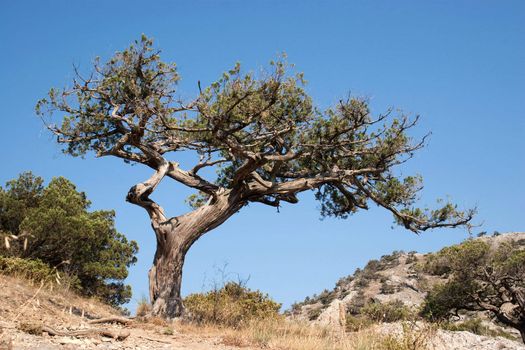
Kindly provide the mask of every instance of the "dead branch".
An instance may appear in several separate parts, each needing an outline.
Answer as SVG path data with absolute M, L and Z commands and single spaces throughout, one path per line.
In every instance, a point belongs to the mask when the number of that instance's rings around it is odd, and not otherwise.
M 141 338 L 147 340 L 163 343 L 167 344 L 171 344 L 171 341 L 167 341 L 160 339 L 147 336 L 139 335 L 136 336 L 139 338 Z
M 108 317 L 97 319 L 90 320 L 86 323 L 92 324 L 109 323 L 120 323 L 118 324 L 128 325 L 132 323 L 133 321 L 132 319 L 121 317 L 113 316 L 115 317 Z
M 105 329 L 97 329 L 97 328 L 66 331 L 57 330 L 49 326 L 41 324 L 32 324 L 22 323 L 19 327 L 19 329 L 27 333 L 37 335 L 42 335 L 43 332 L 45 332 L 52 336 L 60 336 L 81 337 L 98 336 L 102 336 L 109 337 L 121 341 L 127 338 L 130 334 L 130 332 L 126 330 L 113 331 Z

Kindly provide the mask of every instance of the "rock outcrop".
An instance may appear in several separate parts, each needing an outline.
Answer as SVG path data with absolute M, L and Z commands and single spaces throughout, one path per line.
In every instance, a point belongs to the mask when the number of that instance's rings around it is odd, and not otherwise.
M 289 312 L 290 318 L 310 321 L 316 324 L 327 325 L 334 328 L 345 327 L 347 315 L 359 314 L 360 308 L 369 303 L 401 303 L 408 309 L 416 313 L 423 302 L 428 291 L 437 284 L 447 282 L 444 277 L 433 275 L 422 269 L 429 254 L 421 254 L 414 252 L 394 252 L 377 260 L 372 260 L 362 269 L 357 269 L 354 274 L 340 279 L 333 290 L 326 290 L 318 295 L 306 298 L 304 302 L 294 304 Z M 483 324 L 497 332 L 504 333 L 519 340 L 519 332 L 494 321 L 487 312 L 470 312 L 461 314 L 458 322 L 474 318 L 482 320 Z M 513 240 L 525 248 L 525 232 L 516 232 L 475 238 L 496 246 L 509 240 Z M 468 344 L 472 333 L 440 331 L 439 339 L 445 344 L 451 335 L 464 338 L 463 343 Z M 457 349 L 486 349 L 493 348 L 482 345 L 476 347 L 470 347 L 466 345 Z M 340 312 L 343 308 L 347 312 Z M 483 344 L 489 341 L 485 339 Z

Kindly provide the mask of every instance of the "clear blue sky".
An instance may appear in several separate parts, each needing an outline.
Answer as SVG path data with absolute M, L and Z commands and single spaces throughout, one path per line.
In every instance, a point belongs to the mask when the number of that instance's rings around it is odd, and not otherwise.
M 154 251 L 154 238 L 144 211 L 123 201 L 129 187 L 149 177 L 148 169 L 127 166 L 115 159 L 78 159 L 64 156 L 34 114 L 34 103 L 52 87 L 64 87 L 72 79 L 72 63 L 86 70 L 95 56 L 108 57 L 145 33 L 162 49 L 164 60 L 177 62 L 183 78 L 178 92 L 189 97 L 196 92 L 196 80 L 209 83 L 239 60 L 246 69 L 257 69 L 284 50 L 306 77 L 309 91 L 319 106 L 327 106 L 350 93 L 370 97 L 375 112 L 380 112 L 391 106 L 423 116 L 416 134 L 433 131 L 429 146 L 401 171 L 405 174 L 420 172 L 426 184 L 421 204 L 432 204 L 434 198 L 450 195 L 459 205 L 479 207 L 478 222 L 485 222 L 480 230 L 501 231 L 525 230 L 525 1 L 221 1 L 2 1 L 0 5 L 0 90 L 2 133 L 0 140 L 0 184 L 28 169 L 48 179 L 60 175 L 71 179 L 92 200 L 94 209 L 116 208 L 118 229 L 140 244 L 139 262 L 129 272 L 135 300 L 147 291 L 147 274 Z M 439 230 L 417 236 L 392 226 L 392 216 L 376 208 L 347 220 L 326 219 L 320 222 L 316 202 L 306 193 L 299 204 L 284 206 L 279 214 L 272 208 L 252 205 L 197 242 L 186 259 L 183 294 L 204 290 L 218 277 L 215 267 L 228 262 L 228 271 L 250 279 L 248 285 L 265 291 L 285 305 L 332 286 L 339 277 L 352 273 L 356 267 L 393 250 L 431 251 L 466 238 L 468 233 L 460 230 Z M 188 210 L 183 201 L 188 191 L 172 183 L 164 183 L 154 196 L 173 216 Z

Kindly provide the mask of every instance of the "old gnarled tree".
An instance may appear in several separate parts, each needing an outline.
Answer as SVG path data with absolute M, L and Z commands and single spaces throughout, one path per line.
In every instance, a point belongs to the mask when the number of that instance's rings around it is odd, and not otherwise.
M 37 112 L 64 146 L 64 152 L 73 156 L 94 152 L 97 157 L 112 156 L 122 158 L 125 162 L 140 163 L 154 170 L 152 177 L 132 187 L 127 196 L 128 201 L 144 208 L 149 214 L 157 242 L 157 249 L 149 275 L 150 293 L 154 314 L 169 317 L 180 315 L 183 310 L 180 293 L 182 269 L 186 252 L 201 236 L 220 225 L 246 205 L 255 202 L 279 208 L 282 202 L 297 203 L 299 192 L 314 190 L 321 205 L 321 214 L 345 218 L 372 203 L 391 211 L 398 223 L 415 232 L 437 227 L 454 227 L 468 224 L 473 214 L 473 210 L 459 211 L 450 202 L 437 210 L 421 210 L 413 206 L 422 181 L 419 176 L 400 178 L 393 173 L 393 168 L 411 158 L 414 152 L 424 146 L 424 139 L 414 143 L 406 132 L 418 121 L 390 112 L 373 118 L 366 100 L 355 98 L 343 99 L 334 107 L 323 112 L 315 108 L 305 90 L 301 74 L 292 75 L 287 72 L 289 66 L 282 60 L 272 62 L 268 71 L 259 75 L 243 74 L 237 65 L 208 87 L 200 88 L 195 100 L 185 102 L 175 98 L 175 88 L 179 79 L 175 65 L 162 62 L 150 39 L 144 37 L 102 65 L 96 59 L 92 73 L 88 78 L 77 74 L 70 89 L 61 91 L 54 89 L 36 105 Z M 161 181 L 167 177 L 196 190 L 190 201 L 194 211 L 171 218 L 149 197 Z M 167 154 L 194 152 L 200 158 L 191 169 L 182 169 L 176 161 L 167 160 Z M 205 180 L 201 170 L 210 167 L 218 169 L 218 177 Z M 60 112 L 61 123 L 54 124 L 52 120 L 52 112 Z

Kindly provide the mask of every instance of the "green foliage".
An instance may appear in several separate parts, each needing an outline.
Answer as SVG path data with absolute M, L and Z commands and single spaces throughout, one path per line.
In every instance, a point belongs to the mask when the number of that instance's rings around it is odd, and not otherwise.
M 507 240 L 492 246 L 480 239 L 469 240 L 459 245 L 446 248 L 430 257 L 425 268 L 433 273 L 448 276 L 448 281 L 444 284 L 435 286 L 428 294 L 422 308 L 421 315 L 428 319 L 435 320 L 446 320 L 452 315 L 457 314 L 459 310 L 489 311 L 501 322 L 509 326 L 519 329 L 525 328 L 525 309 L 521 300 L 525 291 L 525 249 L 509 235 Z
M 63 151 L 73 156 L 83 156 L 91 152 L 99 156 L 116 156 L 127 162 L 140 163 L 155 168 L 166 159 L 164 153 L 193 151 L 201 160 L 192 170 L 171 177 L 200 192 L 187 200 L 192 207 L 203 205 L 207 199 L 221 188 L 232 189 L 244 188 L 251 182 L 248 202 L 256 202 L 278 207 L 282 201 L 296 204 L 298 192 L 316 189 L 315 198 L 320 201 L 321 215 L 345 218 L 368 206 L 372 202 L 390 211 L 398 223 L 415 232 L 437 227 L 454 227 L 468 224 L 474 214 L 473 210 L 462 211 L 450 202 L 435 210 L 413 207 L 422 187 L 422 178 L 418 176 L 397 177 L 394 168 L 408 160 L 425 144 L 424 139 L 414 143 L 407 131 L 416 125 L 417 119 L 391 110 L 382 115 L 373 116 L 367 98 L 350 97 L 323 111 L 313 105 L 312 99 L 306 92 L 303 74 L 295 72 L 284 56 L 270 63 L 268 69 L 258 74 L 243 72 L 238 63 L 209 86 L 199 88 L 199 94 L 189 102 L 180 101 L 176 89 L 179 78 L 175 63 L 163 63 L 151 39 L 143 36 L 129 47 L 102 64 L 97 59 L 91 78 L 78 76 L 69 90 L 51 89 L 47 97 L 37 103 L 36 112 L 65 146 Z M 218 175 L 207 181 L 196 173 L 203 167 L 214 167 Z M 58 123 L 54 125 L 52 118 L 54 112 L 60 112 Z
M 428 293 L 422 306 L 420 313 L 426 319 L 433 321 L 445 320 L 451 317 L 454 312 L 471 301 L 469 293 L 475 289 L 473 285 L 464 284 L 459 281 L 454 280 L 444 284 L 437 285 L 430 291 Z
M 347 306 L 347 312 L 352 315 L 356 315 L 360 314 L 362 308 L 368 303 L 368 299 L 365 296 L 363 291 L 359 290 L 358 294 L 353 298 L 352 298 L 350 303 Z
M 476 334 L 484 336 L 494 337 L 498 337 L 498 336 L 513 340 L 517 338 L 513 335 L 500 329 L 494 329 L 484 324 L 482 320 L 478 318 L 472 318 L 461 322 L 449 322 L 441 324 L 441 328 L 451 331 L 467 331 Z
M 378 322 L 388 322 L 386 323 L 394 322 L 402 320 L 407 320 L 412 314 L 409 308 L 405 306 L 403 302 L 399 300 L 395 300 L 388 302 L 384 303 L 376 302 L 368 303 L 360 310 L 361 314 L 365 316 L 371 320 Z
M 318 318 L 321 314 L 323 310 L 323 308 L 319 307 L 313 307 L 309 309 L 307 313 L 308 320 L 313 321 L 318 319 Z
M 349 332 L 357 332 L 369 327 L 374 324 L 374 321 L 368 318 L 361 315 L 346 314 L 346 321 L 345 330 Z
M 115 230 L 114 223 L 115 212 L 111 211 L 88 211 L 90 204 L 83 192 L 78 192 L 70 181 L 61 177 L 53 178 L 46 187 L 42 186 L 44 180 L 29 173 L 23 173 L 18 179 L 8 182 L 5 190 L 0 189 L 0 231 L 4 231 L 4 239 L 11 242 L 0 249 L 0 256 L 14 256 L 26 259 L 37 259 L 50 266 L 78 279 L 81 292 L 88 296 L 95 296 L 115 306 L 127 302 L 131 295 L 131 288 L 122 282 L 127 276 L 129 266 L 136 262 L 137 244 L 133 241 L 128 241 L 125 236 Z
M 279 311 L 281 304 L 275 302 L 269 296 L 264 294 L 259 291 L 253 291 L 247 288 L 240 283 L 228 282 L 222 288 L 203 293 L 190 294 L 183 300 L 190 320 L 200 324 L 206 324 L 208 323 L 233 327 L 239 327 L 244 325 L 253 320 L 275 319 L 279 317 Z
M 174 333 L 174 332 L 173 328 L 169 327 L 165 327 L 162 331 L 162 334 L 165 335 L 173 335 Z
M 24 278 L 33 282 L 51 285 L 58 284 L 76 290 L 80 289 L 78 277 L 74 276 L 69 276 L 63 273 L 60 273 L 55 269 L 38 259 L 24 259 L 16 257 L 10 257 L 0 256 L 0 273 L 7 275 Z
M 411 320 L 415 317 L 413 312 L 399 300 L 396 300 L 384 303 L 376 302 L 360 302 L 360 306 L 352 305 L 348 308 L 346 318 L 346 331 L 358 331 L 368 327 L 376 323 L 381 322 L 389 323 L 393 322 Z
M 337 294 L 332 291 L 328 291 L 326 288 L 318 297 L 319 300 L 324 307 L 328 306 L 335 298 Z
M 383 294 L 393 294 L 397 292 L 398 290 L 398 288 L 394 285 L 388 282 L 388 280 L 384 279 L 386 280 L 382 280 L 381 283 L 380 292 Z
M 430 254 L 427 258 L 423 268 L 425 272 L 435 275 L 444 276 L 452 272 L 462 274 L 460 275 L 469 274 L 470 269 L 476 271 L 487 265 L 487 259 L 490 248 L 489 244 L 480 240 L 468 240 L 461 244 L 445 248 L 435 254 Z
M 417 262 L 418 260 L 417 256 L 415 251 L 412 251 L 408 253 L 405 263 L 408 264 L 412 264 Z

